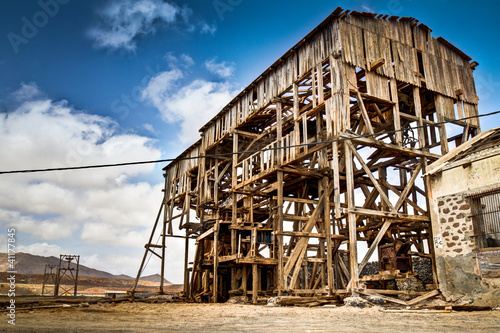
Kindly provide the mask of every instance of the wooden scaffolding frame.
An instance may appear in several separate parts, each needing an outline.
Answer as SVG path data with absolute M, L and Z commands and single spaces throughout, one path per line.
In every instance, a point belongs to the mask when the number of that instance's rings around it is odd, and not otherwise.
M 458 145 L 480 132 L 478 118 L 460 119 L 478 114 L 477 100 L 472 72 L 477 63 L 444 39 L 432 37 L 429 28 L 412 18 L 345 11 L 338 7 L 329 17 L 276 62 L 201 129 L 201 139 L 165 168 L 165 187 L 162 246 L 162 276 L 165 268 L 165 237 L 176 235 L 175 230 L 185 230 L 186 243 L 184 294 L 195 301 L 223 301 L 232 296 L 250 296 L 254 303 L 262 297 L 285 295 L 326 297 L 357 292 L 396 295 L 402 292 L 384 287 L 372 288 L 370 283 L 407 276 L 413 272 L 393 268 L 382 276 L 360 277 L 360 273 L 380 246 L 398 240 L 409 245 L 408 255 L 434 259 L 426 187 L 419 177 L 427 171 L 427 166 L 449 150 L 449 144 Z M 437 283 L 434 266 L 434 281 L 425 292 L 412 292 L 422 299 L 436 294 Z M 189 237 L 196 237 L 195 262 L 188 264 Z M 444 121 L 463 128 L 461 134 L 449 138 Z M 366 254 L 359 251 L 360 243 L 366 244 Z M 154 248 L 151 239 L 145 248 Z M 397 298 L 383 297 L 401 303 Z

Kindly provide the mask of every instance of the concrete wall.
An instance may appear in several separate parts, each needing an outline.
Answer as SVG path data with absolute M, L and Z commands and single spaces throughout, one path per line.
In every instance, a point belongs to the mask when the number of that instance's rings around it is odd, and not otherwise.
M 467 198 L 469 194 L 500 187 L 500 155 L 500 149 L 494 148 L 470 155 L 457 162 L 450 163 L 443 171 L 429 177 L 428 182 L 431 191 L 430 196 L 431 213 L 439 288 L 448 301 L 453 301 L 481 306 L 500 306 L 500 274 L 487 274 L 480 268 L 478 258 L 484 253 L 497 255 L 495 252 L 477 249 L 471 216 L 471 207 Z

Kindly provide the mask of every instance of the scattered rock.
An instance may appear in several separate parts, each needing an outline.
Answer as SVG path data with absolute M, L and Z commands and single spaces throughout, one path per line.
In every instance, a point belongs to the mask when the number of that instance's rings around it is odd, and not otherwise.
M 367 300 L 366 300 L 361 297 L 353 295 L 353 296 L 345 298 L 343 300 L 346 307 L 354 307 L 363 308 L 367 307 L 368 303 Z
M 234 296 L 230 298 L 226 303 L 231 304 L 245 304 L 250 302 L 249 298 L 246 296 Z
M 277 297 L 272 297 L 268 299 L 267 304 L 267 306 L 282 306 L 281 304 L 282 300 L 287 298 L 291 298 L 291 296 L 275 296 Z
M 379 296 L 373 295 L 369 295 L 367 298 L 368 301 L 374 304 L 380 305 L 386 303 L 386 301 L 382 298 Z

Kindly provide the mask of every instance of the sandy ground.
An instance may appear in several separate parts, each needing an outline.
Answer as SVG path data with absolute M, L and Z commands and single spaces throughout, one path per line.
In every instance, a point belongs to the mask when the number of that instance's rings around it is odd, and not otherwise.
M 500 311 L 455 312 L 447 313 L 426 313 L 422 311 L 415 313 L 393 313 L 381 312 L 376 308 L 360 309 L 341 307 L 318 307 L 312 308 L 290 307 L 270 307 L 257 305 L 168 303 L 154 304 L 134 302 L 136 303 L 95 304 L 85 308 L 67 308 L 20 311 L 16 314 L 16 327 L 8 325 L 6 316 L 3 312 L 0 332 L 143 332 L 234 332 L 238 331 L 263 332 L 419 332 L 500 332 Z

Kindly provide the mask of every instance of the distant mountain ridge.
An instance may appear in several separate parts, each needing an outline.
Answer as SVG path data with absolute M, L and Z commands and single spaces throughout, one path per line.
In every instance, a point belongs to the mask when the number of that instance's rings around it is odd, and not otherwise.
M 151 282 L 160 283 L 161 279 L 161 275 L 159 274 L 153 274 L 155 275 L 145 276 L 141 276 L 140 280 L 143 281 L 147 281 Z M 170 284 L 172 283 L 165 279 L 164 280 L 164 284 Z
M 30 254 L 29 253 L 17 252 L 15 258 L 16 258 L 15 269 L 18 274 L 44 274 L 45 266 L 47 264 L 58 266 L 59 262 L 59 258 L 52 256 L 48 257 Z M 103 271 L 87 267 L 87 266 L 80 264 L 79 267 L 79 276 L 84 276 L 102 278 L 133 279 L 133 277 L 124 274 L 116 275 Z M 6 272 L 10 270 L 9 268 L 8 257 L 7 253 L 0 253 L 0 272 Z M 144 281 L 157 282 L 159 283 L 161 278 L 159 274 L 154 274 L 156 275 L 145 276 L 140 279 Z M 164 284 L 172 284 L 168 280 L 164 279 Z

